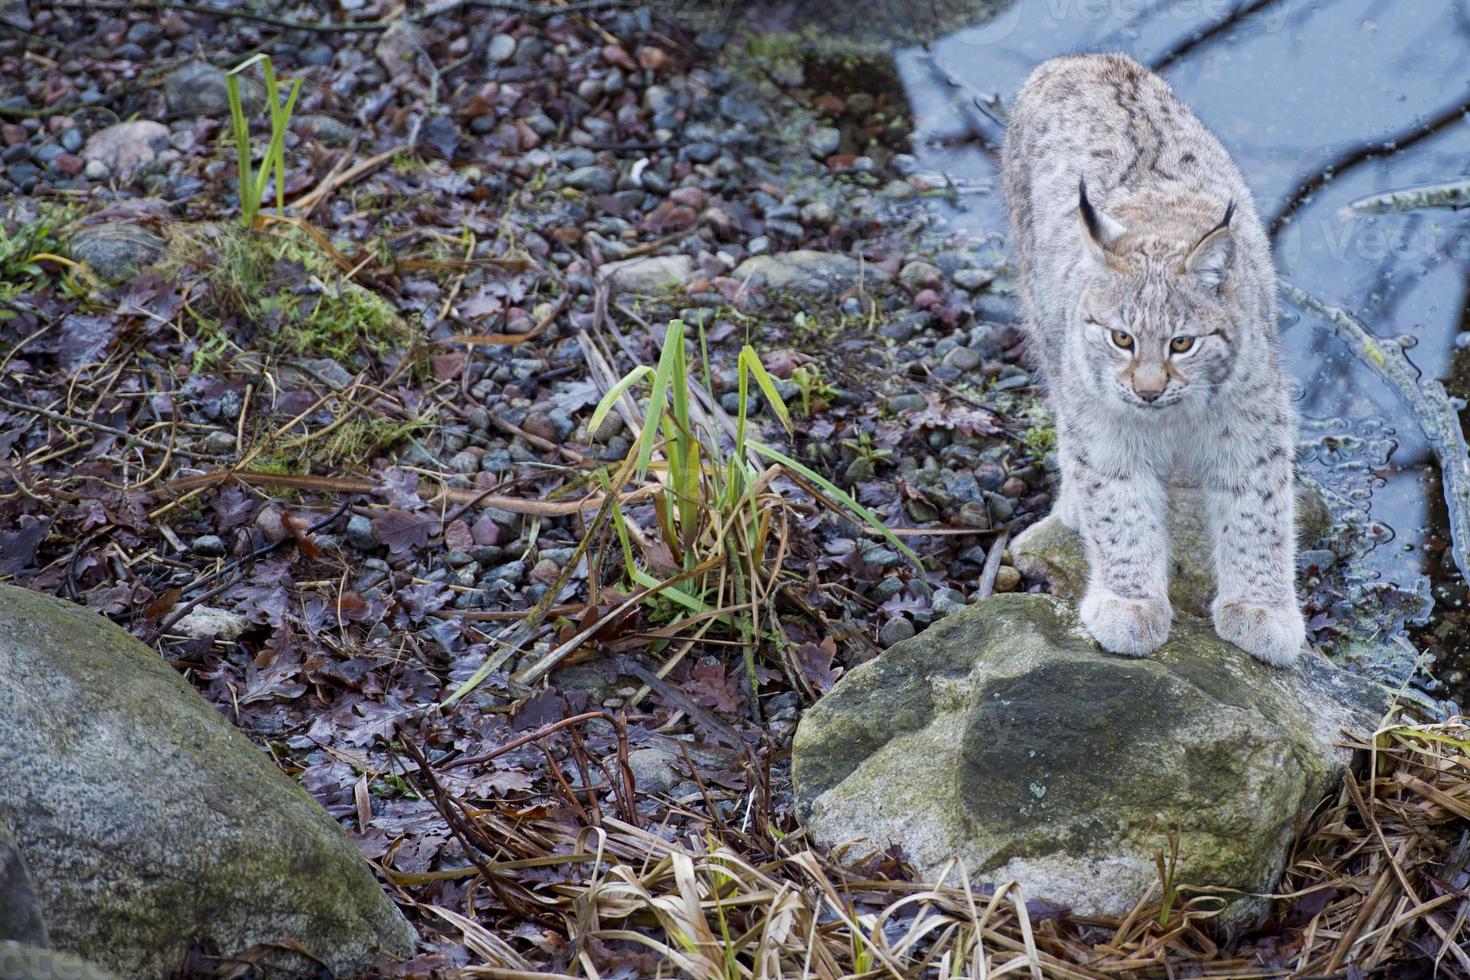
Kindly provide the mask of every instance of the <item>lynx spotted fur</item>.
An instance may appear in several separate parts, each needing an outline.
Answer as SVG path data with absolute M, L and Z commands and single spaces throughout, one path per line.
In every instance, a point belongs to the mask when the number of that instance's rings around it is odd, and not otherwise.
M 1279 350 L 1274 274 L 1269 245 L 1246 184 L 1222 145 L 1158 76 L 1120 54 L 1054 58 L 1038 67 L 1023 86 L 1012 111 L 1003 150 L 1002 171 L 1027 333 L 1047 383 L 1057 426 L 1061 484 L 1056 507 L 1063 522 L 1082 533 L 1089 561 L 1089 584 L 1080 608 L 1084 626 L 1106 650 L 1143 656 L 1166 641 L 1170 627 L 1165 489 L 1172 478 L 1201 486 L 1219 583 L 1211 612 L 1217 633 L 1268 664 L 1289 666 L 1305 642 L 1294 582 L 1293 415 Z

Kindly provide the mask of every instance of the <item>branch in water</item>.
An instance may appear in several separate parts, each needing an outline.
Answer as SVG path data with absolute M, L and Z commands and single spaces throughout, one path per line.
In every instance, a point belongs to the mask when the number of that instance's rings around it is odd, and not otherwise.
M 1421 379 L 1419 371 L 1406 357 L 1397 341 L 1376 336 L 1358 319 L 1340 308 L 1329 306 L 1284 280 L 1278 280 L 1280 294 L 1296 307 L 1324 320 L 1361 360 L 1386 381 L 1410 412 L 1425 435 L 1439 462 L 1449 516 L 1453 557 L 1463 580 L 1470 586 L 1470 452 L 1455 408 L 1441 383 L 1433 379 Z
M 1402 189 L 1362 197 L 1350 202 L 1349 207 L 1354 212 L 1366 214 L 1378 214 L 1430 208 L 1444 208 L 1455 210 L 1470 206 L 1470 180 L 1462 180 Z
M 1356 145 L 1345 150 L 1315 173 L 1301 181 L 1281 209 L 1269 222 L 1268 230 L 1272 240 L 1278 235 L 1283 224 L 1301 205 L 1304 201 L 1329 181 L 1364 162 L 1379 156 L 1392 154 L 1405 149 L 1464 119 L 1470 111 L 1470 98 L 1441 111 L 1430 119 L 1377 142 Z

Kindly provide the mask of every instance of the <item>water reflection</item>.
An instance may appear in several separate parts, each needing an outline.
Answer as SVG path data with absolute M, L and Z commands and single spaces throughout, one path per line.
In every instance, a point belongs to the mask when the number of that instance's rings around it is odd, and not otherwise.
M 994 162 L 974 136 L 990 123 L 972 104 L 975 93 L 996 95 L 1006 105 L 1035 63 L 1065 52 L 1121 50 L 1158 68 L 1234 155 L 1265 216 L 1278 216 L 1275 254 L 1282 274 L 1328 303 L 1355 311 L 1382 335 L 1411 335 L 1418 343 L 1409 354 L 1421 372 L 1447 379 L 1457 334 L 1467 329 L 1470 235 L 1465 220 L 1448 211 L 1355 215 L 1345 207 L 1354 198 L 1416 184 L 1446 181 L 1470 172 L 1470 123 L 1466 123 L 1470 14 L 1463 4 L 1395 4 L 1382 0 L 1251 0 L 1242 4 L 1205 0 L 1021 0 L 994 21 L 900 53 L 899 66 L 915 117 L 914 149 L 922 169 L 943 172 L 965 185 L 993 186 Z M 1284 326 L 1289 368 L 1302 384 L 1304 467 L 1361 517 L 1358 546 L 1363 571 L 1423 595 L 1428 561 L 1424 552 L 1439 483 L 1422 479 L 1432 456 L 1415 424 L 1386 385 L 1317 324 L 1289 315 Z M 954 223 L 981 234 L 1005 226 L 999 192 L 961 194 L 949 205 Z M 969 91 L 944 84 L 948 76 Z

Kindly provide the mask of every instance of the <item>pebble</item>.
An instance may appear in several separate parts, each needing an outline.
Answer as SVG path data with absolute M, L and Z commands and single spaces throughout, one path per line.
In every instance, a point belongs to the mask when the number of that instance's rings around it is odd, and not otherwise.
M 226 544 L 219 535 L 201 535 L 192 542 L 190 550 L 195 554 L 206 557 L 216 557 L 223 556 L 226 552 Z
M 354 514 L 348 521 L 344 534 L 346 541 L 356 549 L 363 552 L 374 552 L 378 550 L 379 543 L 374 533 L 371 520 L 364 515 Z
M 927 406 L 927 401 L 923 395 L 915 393 L 896 395 L 888 399 L 886 407 L 889 412 L 896 413 L 913 410 L 921 410 Z
M 936 289 L 942 285 L 943 277 L 942 271 L 938 266 L 926 261 L 912 261 L 903 266 L 899 274 L 900 280 L 912 288 L 919 289 Z
M 608 170 L 594 165 L 577 167 L 567 174 L 564 179 L 565 185 L 588 192 L 599 194 L 611 193 L 615 187 L 615 176 Z
M 160 236 L 141 226 L 120 222 L 112 222 L 82 229 L 70 241 L 70 250 L 72 258 L 85 262 L 95 274 L 105 280 L 114 281 L 129 277 L 142 268 L 158 260 L 163 255 L 165 243 Z
M 720 148 L 718 144 L 711 142 L 695 142 L 687 145 L 681 150 L 680 157 L 694 163 L 705 164 L 712 162 L 720 155 Z
M 988 270 L 978 269 L 962 269 L 954 273 L 953 278 L 954 283 L 961 288 L 971 291 L 978 291 L 994 280 L 994 274 Z
M 971 348 L 965 347 L 955 347 L 944 356 L 942 363 L 961 371 L 972 371 L 981 364 L 982 358 L 980 353 Z
M 837 152 L 841 142 L 841 132 L 834 127 L 823 126 L 815 128 L 807 140 L 807 148 L 814 157 L 825 158 Z
M 505 64 L 514 58 L 518 46 L 515 38 L 507 34 L 497 33 L 491 40 L 487 49 L 487 59 L 493 64 Z
M 949 588 L 940 588 L 935 591 L 931 601 L 934 614 L 938 617 L 946 616 L 965 608 L 965 596 L 957 590 Z
M 997 570 L 994 587 L 994 591 L 998 593 L 1007 593 L 1015 591 L 1021 583 L 1021 574 L 1016 568 L 1006 565 L 1002 565 Z
M 886 621 L 879 630 L 878 639 L 881 646 L 887 648 L 914 636 L 916 631 L 913 623 L 905 617 L 898 616 Z
M 135 120 L 114 124 L 96 132 L 86 142 L 82 155 L 88 162 L 97 162 L 108 168 L 109 172 L 127 172 L 141 164 L 153 160 L 168 147 L 170 130 L 159 122 L 148 120 Z

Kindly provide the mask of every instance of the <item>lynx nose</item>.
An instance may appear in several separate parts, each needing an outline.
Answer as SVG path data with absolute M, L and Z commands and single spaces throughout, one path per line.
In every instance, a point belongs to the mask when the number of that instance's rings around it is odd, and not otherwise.
M 1132 387 L 1135 393 L 1146 402 L 1152 403 L 1161 395 L 1167 384 L 1167 376 L 1165 371 L 1160 367 L 1153 365 L 1141 365 L 1134 370 L 1132 377 Z

